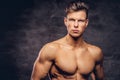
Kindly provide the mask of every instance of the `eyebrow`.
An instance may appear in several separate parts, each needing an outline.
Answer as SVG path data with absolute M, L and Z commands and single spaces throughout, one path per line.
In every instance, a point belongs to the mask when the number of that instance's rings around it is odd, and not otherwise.
M 67 18 L 70 20 L 74 20 L 75 22 L 75 19 L 71 18 Z

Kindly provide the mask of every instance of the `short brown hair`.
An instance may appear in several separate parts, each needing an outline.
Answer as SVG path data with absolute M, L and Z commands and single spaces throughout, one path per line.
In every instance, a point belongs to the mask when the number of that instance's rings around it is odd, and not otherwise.
M 88 18 L 88 9 L 89 9 L 88 5 L 84 2 L 76 1 L 72 1 L 74 2 L 70 2 L 66 8 L 65 11 L 67 16 L 68 12 L 69 13 L 77 11 L 84 10 L 86 13 L 86 18 Z

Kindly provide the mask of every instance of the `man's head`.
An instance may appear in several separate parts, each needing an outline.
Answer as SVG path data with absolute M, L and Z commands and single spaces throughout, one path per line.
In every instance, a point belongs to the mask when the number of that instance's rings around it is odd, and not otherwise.
M 72 1 L 74 2 L 70 2 L 66 8 L 65 10 L 66 14 L 66 16 L 70 13 L 83 10 L 84 11 L 86 12 L 86 19 L 88 19 L 88 10 L 89 8 L 87 4 L 83 2 L 77 1 Z
M 83 2 L 72 2 L 67 6 L 66 11 L 66 17 L 64 18 L 64 22 L 67 28 L 68 34 L 71 36 L 76 38 L 81 36 L 83 33 L 88 24 L 88 6 Z

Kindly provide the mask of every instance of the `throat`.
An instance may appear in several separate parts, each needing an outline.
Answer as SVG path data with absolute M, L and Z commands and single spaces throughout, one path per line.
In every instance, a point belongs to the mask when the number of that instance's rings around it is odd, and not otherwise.
M 65 39 L 68 45 L 72 46 L 74 48 L 80 47 L 84 46 L 85 43 L 82 37 L 78 38 L 74 38 L 68 35 L 64 37 L 66 38 Z

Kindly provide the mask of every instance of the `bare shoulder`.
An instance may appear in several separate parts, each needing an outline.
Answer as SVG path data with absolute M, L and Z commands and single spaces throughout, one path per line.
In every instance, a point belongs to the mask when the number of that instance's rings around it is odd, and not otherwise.
M 38 59 L 42 61 L 43 59 L 43 61 L 46 60 L 54 60 L 56 55 L 56 52 L 59 46 L 58 45 L 56 42 L 51 42 L 46 44 L 45 44 L 40 51 L 38 57 Z
M 51 42 L 44 45 L 42 49 L 43 50 L 48 52 L 49 50 L 51 52 L 56 51 L 56 48 L 57 50 L 59 46 L 57 42 L 53 41 L 55 42 Z
M 102 60 L 103 58 L 103 53 L 101 48 L 97 46 L 89 44 L 88 47 L 89 50 L 93 57 L 98 61 Z

